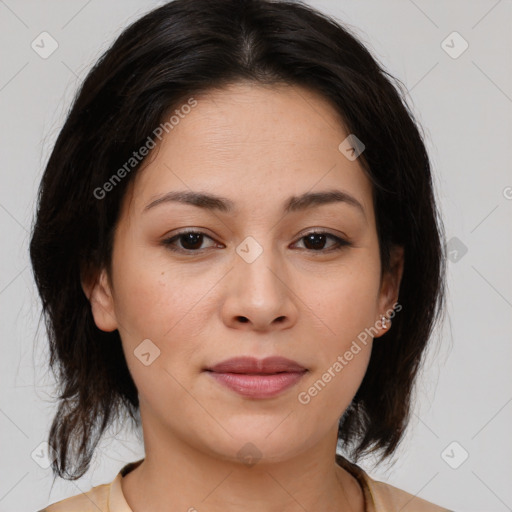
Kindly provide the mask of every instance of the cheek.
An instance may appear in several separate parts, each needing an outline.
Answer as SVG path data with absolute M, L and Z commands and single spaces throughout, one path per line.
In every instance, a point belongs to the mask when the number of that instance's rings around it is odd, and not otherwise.
M 134 247 L 129 250 L 119 251 L 119 256 L 114 262 L 115 295 L 114 299 L 116 316 L 121 326 L 125 330 L 130 343 L 135 342 L 139 339 L 152 338 L 159 340 L 182 327 L 182 321 L 192 312 L 211 286 L 210 278 L 197 271 L 192 274 L 185 268 L 170 265 L 164 253 L 156 255 Z
M 321 319 L 320 327 L 323 334 L 314 339 L 316 365 L 307 383 L 308 389 L 301 388 L 310 398 L 315 400 L 318 407 L 327 407 L 329 402 L 338 404 L 342 409 L 350 403 L 365 374 L 371 353 L 372 341 L 372 332 L 370 328 L 376 324 L 376 309 L 380 280 L 380 266 L 371 251 L 364 254 L 360 253 L 351 262 L 335 272 L 329 279 L 317 280 L 315 288 L 309 280 L 304 289 L 316 290 L 314 294 L 310 293 L 309 310 L 317 318 Z
M 313 312 L 323 319 L 331 334 L 339 340 L 349 341 L 366 328 L 372 326 L 376 320 L 380 280 L 380 268 L 374 257 L 370 253 L 364 254 L 359 253 L 358 258 L 354 258 L 353 264 L 344 266 L 344 268 L 332 273 L 329 277 L 308 285 L 310 290 L 315 290 L 310 306 Z
M 165 256 L 156 260 L 146 253 L 140 252 L 134 246 L 133 250 L 125 251 L 126 258 L 120 250 L 114 267 L 115 311 L 118 320 L 119 330 L 128 367 L 142 398 L 153 396 L 155 391 L 165 389 L 166 396 L 178 398 L 183 393 L 177 382 L 188 382 L 190 369 L 184 362 L 193 361 L 205 337 L 204 333 L 212 289 L 222 276 L 207 270 L 178 268 L 170 265 Z M 146 367 L 145 362 L 151 362 Z
M 371 313 L 368 308 L 364 307 L 365 301 L 359 301 L 355 292 L 351 300 L 340 300 L 339 296 L 335 297 L 338 301 L 326 304 L 336 304 L 336 309 L 330 309 L 329 315 L 324 315 L 324 321 L 329 327 L 330 335 L 318 338 L 313 341 L 315 349 L 315 363 L 310 376 L 301 387 L 297 398 L 299 403 L 308 410 L 312 417 L 322 416 L 331 418 L 333 422 L 344 412 L 351 402 L 366 373 L 372 349 L 372 338 L 365 330 L 368 326 Z
M 140 264 L 135 260 L 126 259 L 117 265 L 118 283 L 116 287 L 115 306 L 123 349 L 128 367 L 142 400 L 152 401 L 152 397 L 165 395 L 166 402 L 179 399 L 183 394 L 178 382 L 186 382 L 189 377 L 187 366 L 182 363 L 192 360 L 201 338 L 197 336 L 197 331 L 201 326 L 197 317 L 201 309 L 201 299 L 208 290 L 207 283 L 201 288 L 201 279 L 193 283 L 184 276 L 168 270 L 162 270 L 163 266 Z
M 339 335 L 325 340 L 320 354 L 315 350 L 316 365 L 312 368 L 311 374 L 304 382 L 297 391 L 297 411 L 301 416 L 301 421 L 304 429 L 318 429 L 317 423 L 319 416 L 323 418 L 327 429 L 335 424 L 350 405 L 366 373 L 372 349 L 372 342 L 370 337 L 364 343 L 358 340 L 356 336 L 346 335 Z M 354 325 L 350 327 L 343 326 L 347 331 L 352 330 L 355 334 L 358 330 Z

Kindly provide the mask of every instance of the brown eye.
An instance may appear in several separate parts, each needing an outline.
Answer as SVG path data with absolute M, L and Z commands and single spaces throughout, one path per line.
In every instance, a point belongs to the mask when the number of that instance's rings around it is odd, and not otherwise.
M 300 238 L 300 240 L 304 240 L 305 249 L 315 252 L 329 252 L 333 250 L 338 250 L 346 246 L 352 245 L 348 241 L 336 236 L 329 233 L 323 232 L 312 232 Z M 326 244 L 328 243 L 329 239 L 334 241 L 334 244 L 329 247 L 325 248 Z
M 186 231 L 164 240 L 161 242 L 172 251 L 181 252 L 199 252 L 203 250 L 202 245 L 205 239 L 213 240 L 204 233 L 196 231 Z M 175 245 L 179 243 L 178 247 Z

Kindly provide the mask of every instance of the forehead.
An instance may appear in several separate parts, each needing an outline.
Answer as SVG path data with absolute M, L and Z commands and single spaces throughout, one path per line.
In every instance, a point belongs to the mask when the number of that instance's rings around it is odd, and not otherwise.
M 194 96 L 195 107 L 181 110 L 179 105 L 174 107 L 174 126 L 164 136 L 137 175 L 134 183 L 136 207 L 139 212 L 152 200 L 163 194 L 174 190 L 209 191 L 232 198 L 239 210 L 245 204 L 250 208 L 267 206 L 273 208 L 272 202 L 311 191 L 340 188 L 354 196 L 368 209 L 371 201 L 371 185 L 359 162 L 347 159 L 338 147 L 350 135 L 343 126 L 341 117 L 330 103 L 320 95 L 302 87 L 283 85 L 264 86 L 242 83 Z
M 294 147 L 298 155 L 309 152 L 312 147 L 330 146 L 333 138 L 337 140 L 345 134 L 342 119 L 333 106 L 324 98 L 315 92 L 301 87 L 283 84 L 275 85 L 260 85 L 249 83 L 238 83 L 219 89 L 213 90 L 196 97 L 197 105 L 173 130 L 175 137 L 181 135 L 181 143 L 188 142 L 195 146 L 200 141 L 201 147 L 206 150 L 212 148 L 218 151 L 221 144 L 225 144 L 232 152 L 238 145 L 249 152 L 251 146 L 262 146 L 266 153 L 283 151 L 286 145 L 296 144 L 302 147 Z

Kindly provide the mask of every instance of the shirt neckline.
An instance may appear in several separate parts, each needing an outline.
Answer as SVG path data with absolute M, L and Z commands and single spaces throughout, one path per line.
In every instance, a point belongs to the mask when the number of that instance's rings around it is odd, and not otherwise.
M 129 506 L 123 494 L 121 482 L 123 477 L 140 465 L 144 459 L 145 458 L 129 463 L 122 467 L 110 486 L 108 505 L 109 512 L 133 512 Z M 365 471 L 339 454 L 336 454 L 336 463 L 356 478 L 363 492 L 364 502 L 364 512 L 379 512 L 375 507 L 375 500 L 371 488 L 369 478 Z

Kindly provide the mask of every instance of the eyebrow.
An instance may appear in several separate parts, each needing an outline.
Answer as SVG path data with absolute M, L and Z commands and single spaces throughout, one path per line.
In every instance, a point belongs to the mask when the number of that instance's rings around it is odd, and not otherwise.
M 187 204 L 209 210 L 216 210 L 225 213 L 236 213 L 237 209 L 235 203 L 230 199 L 219 196 L 213 194 L 188 191 L 172 191 L 158 197 L 145 206 L 144 212 L 149 210 L 161 204 L 172 202 Z M 285 203 L 283 209 L 283 213 L 302 211 L 312 207 L 338 202 L 344 203 L 359 209 L 361 213 L 365 216 L 365 210 L 361 203 L 354 197 L 346 192 L 340 190 L 333 189 L 325 191 L 312 193 L 308 192 L 298 196 L 291 196 Z

